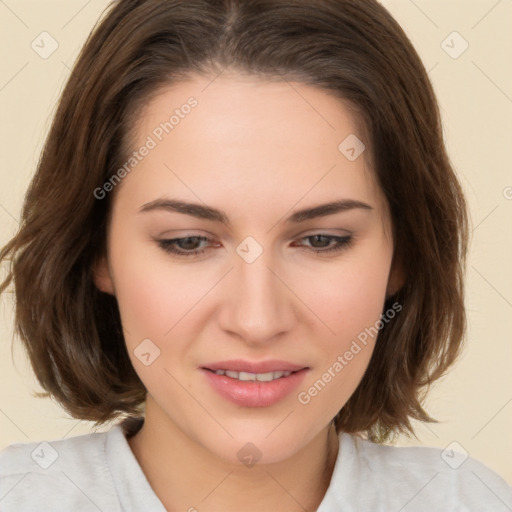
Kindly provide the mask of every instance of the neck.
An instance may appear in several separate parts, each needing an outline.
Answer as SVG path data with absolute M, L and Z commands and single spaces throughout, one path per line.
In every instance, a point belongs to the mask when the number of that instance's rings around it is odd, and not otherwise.
M 323 430 L 290 458 L 273 464 L 256 464 L 251 467 L 231 463 L 218 457 L 190 438 L 167 417 L 163 420 L 148 402 L 144 424 L 137 434 L 127 440 L 131 448 L 155 493 L 168 511 L 182 510 L 187 511 L 201 510 L 205 512 L 221 510 L 225 512 L 244 510 L 248 512 L 266 510 L 279 510 L 285 512 L 302 512 L 317 509 L 328 488 L 338 451 L 338 437 L 332 424 Z

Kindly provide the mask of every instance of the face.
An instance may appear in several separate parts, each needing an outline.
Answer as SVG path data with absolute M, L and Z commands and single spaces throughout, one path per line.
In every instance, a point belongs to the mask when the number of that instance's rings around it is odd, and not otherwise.
M 131 362 L 149 392 L 148 407 L 152 418 L 179 429 L 186 437 L 220 458 L 237 463 L 239 450 L 250 441 L 262 454 L 261 462 L 275 462 L 292 456 L 322 432 L 354 392 L 367 367 L 375 342 L 374 326 L 380 320 L 389 286 L 393 247 L 389 214 L 384 198 L 371 174 L 368 148 L 355 159 L 361 147 L 354 137 L 363 138 L 349 109 L 324 91 L 301 83 L 277 83 L 225 73 L 215 80 L 197 76 L 168 88 L 149 103 L 133 127 L 133 168 L 116 188 L 108 237 L 108 259 L 96 275 L 96 286 L 117 298 Z M 176 109 L 173 125 L 165 124 Z

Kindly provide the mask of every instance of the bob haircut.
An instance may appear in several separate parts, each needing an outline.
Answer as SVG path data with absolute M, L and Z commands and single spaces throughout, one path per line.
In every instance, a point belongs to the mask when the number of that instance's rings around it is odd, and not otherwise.
M 110 180 L 127 159 L 138 112 L 163 88 L 195 74 L 214 77 L 227 68 L 265 80 L 292 80 L 318 87 L 352 108 L 361 120 L 374 175 L 390 206 L 395 251 L 393 265 L 401 267 L 401 286 L 386 301 L 386 310 L 396 301 L 403 307 L 399 314 L 380 330 L 370 363 L 357 389 L 334 419 L 337 432 L 357 433 L 380 444 L 396 434 L 415 435 L 410 419 L 437 423 L 422 407 L 426 391 L 457 360 L 465 337 L 464 280 L 468 239 L 468 214 L 465 198 L 445 150 L 438 103 L 424 66 L 405 33 L 384 7 L 374 0 L 121 0 L 112 2 L 84 45 L 62 94 L 35 174 L 25 197 L 20 229 L 0 252 L 0 261 L 10 260 L 9 272 L 0 287 L 1 293 L 14 283 L 16 329 L 46 396 L 52 396 L 71 416 L 100 424 L 120 416 L 134 417 L 142 415 L 146 392 L 128 357 L 116 298 L 97 289 L 93 281 L 95 263 L 106 253 L 106 233 L 114 192 L 99 200 L 93 192 Z

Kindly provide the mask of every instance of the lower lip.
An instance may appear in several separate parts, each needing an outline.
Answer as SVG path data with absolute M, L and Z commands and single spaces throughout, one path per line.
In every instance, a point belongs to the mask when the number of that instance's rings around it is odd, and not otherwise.
M 222 375 L 218 375 L 209 370 L 202 369 L 202 371 L 215 391 L 228 400 L 239 406 L 248 407 L 268 407 L 280 401 L 292 392 L 303 380 L 308 369 L 306 368 L 293 373 L 286 377 L 282 377 L 269 382 L 251 381 L 242 381 Z

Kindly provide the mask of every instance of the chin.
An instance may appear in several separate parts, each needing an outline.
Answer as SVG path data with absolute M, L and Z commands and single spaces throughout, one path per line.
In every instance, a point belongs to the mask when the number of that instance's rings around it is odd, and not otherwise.
M 227 434 L 223 438 L 215 437 L 204 439 L 203 446 L 214 455 L 230 464 L 251 467 L 256 464 L 275 464 L 286 460 L 292 457 L 305 447 L 310 440 L 305 434 L 301 434 L 296 428 L 293 430 L 276 427 L 280 422 L 274 421 L 271 428 L 245 428 L 241 427 L 236 430 L 229 430 L 234 438 L 228 438 Z

